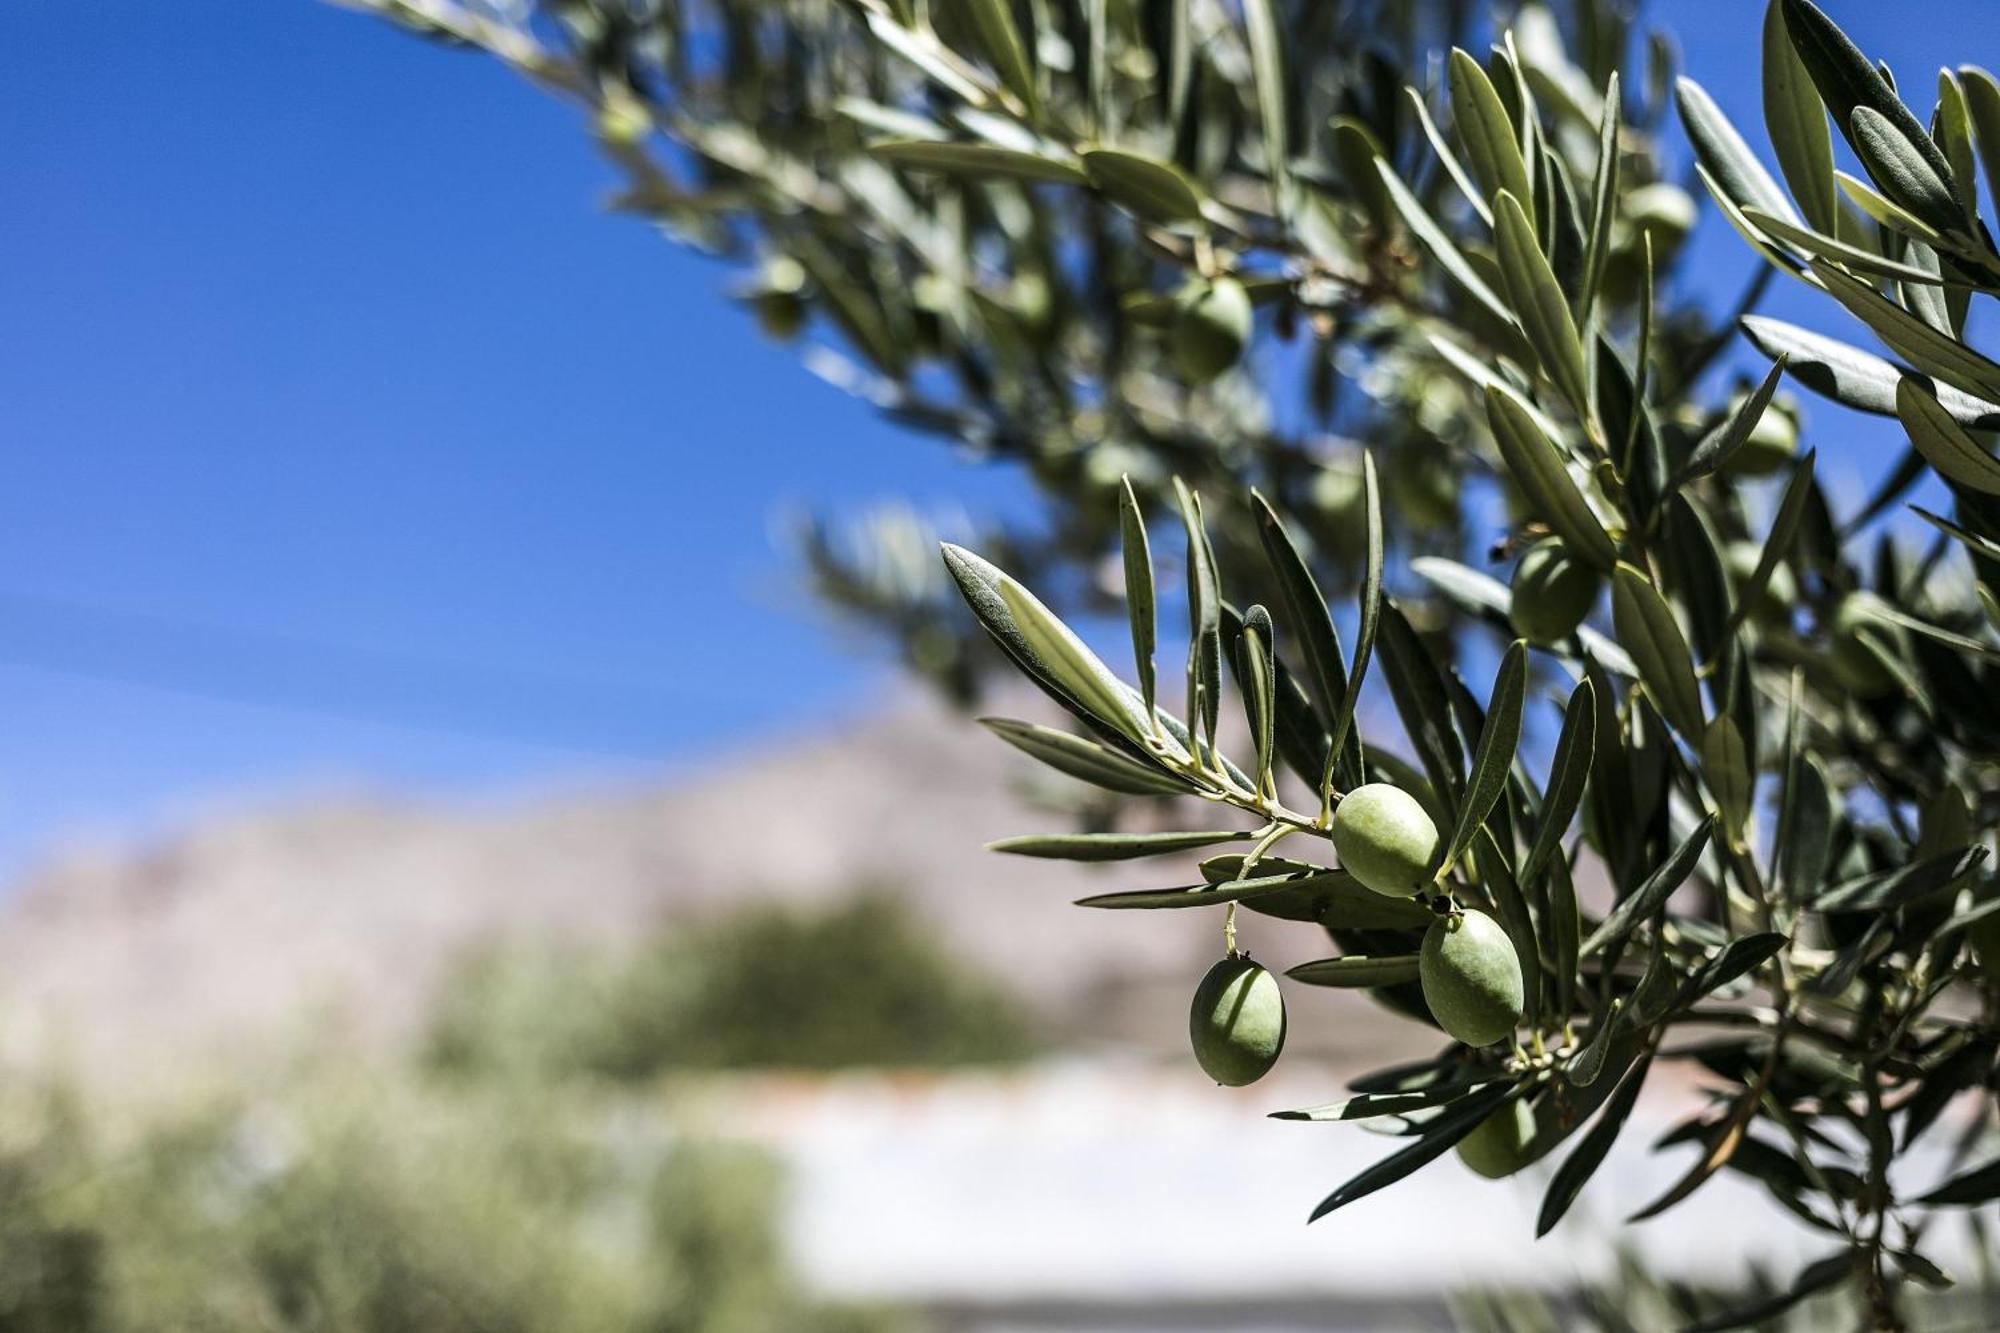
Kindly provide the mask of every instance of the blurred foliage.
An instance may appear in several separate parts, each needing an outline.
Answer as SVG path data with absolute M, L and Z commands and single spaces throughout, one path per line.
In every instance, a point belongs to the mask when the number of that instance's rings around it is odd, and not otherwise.
M 0 1329 L 10 1333 L 667 1333 L 787 1333 L 803 1327 L 873 1333 L 899 1326 L 884 1315 L 818 1306 L 799 1291 L 784 1267 L 775 1221 L 780 1181 L 772 1163 L 749 1149 L 673 1142 L 660 1131 L 607 1133 L 613 1107 L 503 1085 L 442 1087 L 343 1067 L 296 1071 L 284 1093 L 107 1134 L 61 1099 L 9 1109 L 0 1143 Z
M 930 1067 L 1018 1062 L 1040 1047 L 1027 1011 L 999 985 L 955 957 L 892 896 L 874 893 L 818 906 L 755 905 L 709 922 L 665 927 L 634 950 L 598 951 L 508 945 L 468 957 L 445 990 L 429 1042 L 429 1059 L 440 1069 L 465 1072 L 522 1071 L 547 1077 L 582 1074 L 635 1082 L 678 1071 L 762 1068 Z

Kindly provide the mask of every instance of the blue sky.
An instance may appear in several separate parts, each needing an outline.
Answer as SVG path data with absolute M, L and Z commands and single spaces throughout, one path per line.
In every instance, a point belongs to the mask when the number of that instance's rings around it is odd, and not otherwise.
M 1019 503 L 1019 487 L 897 432 L 804 372 L 723 299 L 727 272 L 598 207 L 614 181 L 574 115 L 480 57 L 451 53 L 313 0 L 130 0 L 90 6 L 22 0 L 0 7 L 0 439 L 0 872 L 82 836 L 166 827 L 218 807 L 338 786 L 462 799 L 621 779 L 871 702 L 893 683 L 815 619 L 772 532 L 783 508 L 908 496 L 977 510 Z M 1969 2 L 1887 6 L 1834 3 L 1832 13 L 1914 85 L 1945 59 L 2000 59 L 1992 7 Z M 1686 63 L 1742 125 L 1756 124 L 1757 6 L 1742 0 L 1669 0 L 1651 11 L 1683 34 Z M 1751 267 L 1746 251 L 1711 223 L 1696 254 L 1702 285 L 1732 294 Z M 1857 479 L 1884 440 L 1825 410 Z M 1839 330 L 1804 294 L 1780 291 L 1770 311 Z

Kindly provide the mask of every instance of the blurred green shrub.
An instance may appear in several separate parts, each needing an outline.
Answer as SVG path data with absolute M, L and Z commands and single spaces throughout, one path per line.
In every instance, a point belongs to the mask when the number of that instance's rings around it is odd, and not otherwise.
M 780 1182 L 774 1164 L 753 1150 L 673 1143 L 665 1132 L 605 1134 L 606 1103 L 323 1072 L 289 1088 L 278 1104 L 249 1104 L 156 1125 L 117 1142 L 58 1104 L 14 1114 L 0 1149 L 0 1329 L 7 1333 L 532 1333 L 784 1333 L 805 1327 L 871 1333 L 891 1326 L 886 1315 L 814 1305 L 787 1274 L 774 1218 Z
M 506 945 L 471 955 L 446 987 L 429 1040 L 429 1059 L 439 1069 L 558 1077 L 574 1073 L 637 1081 L 670 1071 L 757 1068 L 928 1067 L 1017 1062 L 1038 1049 L 1027 1011 L 999 983 L 955 957 L 892 896 L 868 894 L 825 907 L 754 906 L 707 924 L 666 928 L 627 955 Z

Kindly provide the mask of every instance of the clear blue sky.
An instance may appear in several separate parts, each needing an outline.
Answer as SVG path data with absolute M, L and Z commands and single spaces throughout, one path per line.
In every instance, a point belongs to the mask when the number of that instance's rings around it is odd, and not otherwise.
M 726 272 L 597 207 L 613 182 L 576 117 L 483 58 L 428 46 L 363 17 L 303 0 L 13 0 L 0 20 L 0 705 L 0 872 L 76 836 L 162 827 L 218 806 L 339 785 L 455 798 L 521 792 L 684 763 L 874 697 L 889 681 L 825 630 L 799 593 L 771 522 L 786 504 L 833 505 L 900 495 L 980 509 L 1019 503 L 1019 488 L 895 431 L 804 372 L 722 298 Z M 1943 59 L 2000 60 L 1991 5 L 1834 3 L 1833 13 L 1915 85 Z M 1683 33 L 1687 65 L 1744 125 L 1756 123 L 1757 6 L 1742 0 L 1669 0 L 1652 11 Z M 1739 243 L 1709 227 L 1700 254 L 1703 283 L 1732 294 L 1751 266 Z M 1839 329 L 1801 295 L 1781 291 L 1770 310 Z

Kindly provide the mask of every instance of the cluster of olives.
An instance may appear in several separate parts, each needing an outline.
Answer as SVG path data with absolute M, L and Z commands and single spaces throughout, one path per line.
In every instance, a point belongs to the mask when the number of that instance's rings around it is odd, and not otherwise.
M 1506 932 L 1489 914 L 1440 904 L 1440 914 L 1425 933 L 1419 956 L 1419 980 L 1425 1001 L 1437 1023 L 1453 1038 L 1472 1047 L 1486 1047 L 1511 1035 L 1522 1016 L 1525 996 L 1521 962 Z M 1271 1068 L 1282 1050 L 1286 1026 L 1283 1000 L 1275 977 L 1246 957 L 1232 955 L 1215 964 L 1198 987 L 1190 1013 L 1190 1040 L 1200 1067 L 1219 1083 L 1238 1087 L 1255 1081 Z M 1335 810 L 1330 833 L 1342 869 L 1365 888 L 1386 896 L 1408 898 L 1430 889 L 1441 845 L 1437 827 L 1418 800 L 1391 784 L 1371 782 L 1345 795 Z

